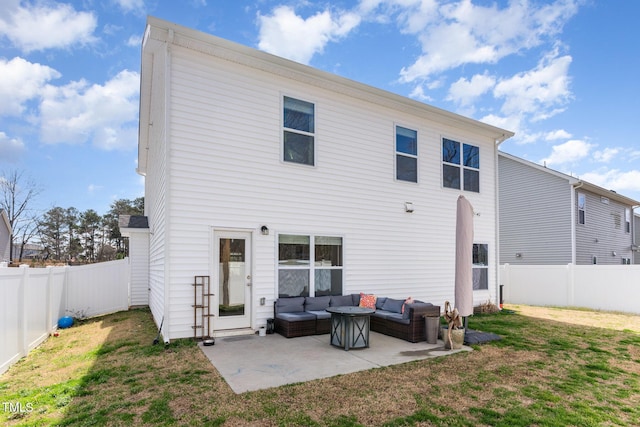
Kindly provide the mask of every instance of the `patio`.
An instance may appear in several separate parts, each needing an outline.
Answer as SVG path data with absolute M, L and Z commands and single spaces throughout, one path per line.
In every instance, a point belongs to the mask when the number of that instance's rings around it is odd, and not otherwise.
M 444 350 L 444 344 L 440 339 L 437 344 L 429 344 L 425 342 L 412 343 L 371 331 L 370 336 L 370 348 L 345 350 L 329 345 L 329 334 L 299 337 L 288 339 L 278 334 L 264 336 L 250 335 L 217 338 L 214 346 L 204 346 L 200 342 L 199 347 L 236 394 L 240 393 L 329 377 L 435 357 L 450 355 L 462 351 L 471 351 L 470 347 L 465 346 L 460 350 Z

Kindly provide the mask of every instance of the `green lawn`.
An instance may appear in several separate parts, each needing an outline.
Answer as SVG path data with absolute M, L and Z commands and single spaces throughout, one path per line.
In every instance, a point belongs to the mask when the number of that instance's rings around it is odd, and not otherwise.
M 475 347 L 473 351 L 325 379 L 236 395 L 191 340 L 178 340 L 167 347 L 151 345 L 157 333 L 148 310 L 132 310 L 89 320 L 61 332 L 60 337 L 52 337 L 0 377 L 0 424 L 12 425 L 115 426 L 123 425 L 306 426 L 640 426 L 640 316 L 512 306 L 511 313 L 472 316 L 470 328 L 494 332 L 504 336 L 503 340 Z

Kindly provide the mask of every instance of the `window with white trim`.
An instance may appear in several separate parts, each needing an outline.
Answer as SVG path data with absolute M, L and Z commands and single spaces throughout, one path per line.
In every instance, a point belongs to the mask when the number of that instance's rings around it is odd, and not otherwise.
M 631 231 L 631 209 L 627 208 L 625 208 L 625 231 L 626 233 L 630 233 Z
M 315 104 L 285 96 L 283 100 L 283 161 L 290 162 L 314 166 L 315 162 Z
M 396 179 L 399 180 L 413 182 L 418 182 L 417 171 L 417 131 L 405 128 L 400 126 L 396 126 Z
M 578 211 L 578 223 L 583 225 L 585 224 L 585 220 L 586 214 L 585 216 L 586 208 L 586 197 L 584 193 L 579 192 L 577 195 Z
M 488 244 L 473 244 L 473 256 L 472 261 L 473 265 L 473 269 L 472 273 L 473 277 L 473 290 L 488 290 Z
M 479 192 L 479 175 L 480 171 L 479 156 L 479 147 L 469 144 L 465 144 L 445 138 L 442 138 L 442 165 L 443 186 L 448 188 L 461 189 L 466 191 Z
M 343 242 L 341 237 L 304 235 L 280 234 L 278 238 L 278 297 L 297 296 L 309 296 L 342 295 L 343 277 Z

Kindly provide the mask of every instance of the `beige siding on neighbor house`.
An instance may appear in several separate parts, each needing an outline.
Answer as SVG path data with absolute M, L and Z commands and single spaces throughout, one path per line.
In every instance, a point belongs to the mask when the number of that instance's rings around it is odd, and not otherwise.
M 572 217 L 571 194 L 573 188 L 568 180 L 556 174 L 538 169 L 500 154 L 499 159 L 499 168 L 500 216 L 499 220 L 500 236 L 500 263 L 535 265 L 565 265 L 572 262 Z
M 344 240 L 344 294 L 363 291 L 402 299 L 409 296 L 442 305 L 446 299 L 453 300 L 456 199 L 464 193 L 479 214 L 475 218 L 475 241 L 490 245 L 489 291 L 477 291 L 474 297 L 477 304 L 497 298 L 495 177 L 497 130 L 469 121 L 461 120 L 414 105 L 407 106 L 390 96 L 388 105 L 367 100 L 382 97 L 360 89 L 363 96 L 347 95 L 353 83 L 341 82 L 343 89 L 315 76 L 300 77 L 299 64 L 291 65 L 294 78 L 267 71 L 264 58 L 255 60 L 256 67 L 244 65 L 248 58 L 220 59 L 229 53 L 221 47 L 200 47 L 176 34 L 170 49 L 167 122 L 163 129 L 155 129 L 164 112 L 156 110 L 147 171 L 148 216 L 151 234 L 151 305 L 164 288 L 164 303 L 170 319 L 169 338 L 193 336 L 193 275 L 210 275 L 215 287 L 217 271 L 213 245 L 214 230 L 244 230 L 252 233 L 253 262 L 251 327 L 256 328 L 273 315 L 273 302 L 277 295 L 277 237 L 279 233 L 341 236 Z M 312 167 L 282 162 L 282 99 L 284 95 L 314 103 L 316 164 Z M 441 188 L 441 140 L 442 136 L 480 147 L 480 194 Z M 395 181 L 395 124 L 418 131 L 418 184 Z M 405 213 L 404 202 L 413 202 L 415 213 Z M 264 237 L 259 230 L 266 224 L 271 233 Z M 267 300 L 263 307 L 258 302 L 262 296 Z M 157 97 L 162 88 L 153 88 Z

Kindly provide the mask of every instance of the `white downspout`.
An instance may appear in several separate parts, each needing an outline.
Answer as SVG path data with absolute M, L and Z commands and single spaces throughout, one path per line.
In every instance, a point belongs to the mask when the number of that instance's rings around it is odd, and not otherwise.
M 571 204 L 571 263 L 576 266 L 577 256 L 577 241 L 576 243 L 577 234 L 576 230 L 577 224 L 576 220 L 577 214 L 577 204 L 576 202 L 577 190 L 585 184 L 581 181 L 576 184 L 571 185 L 571 198 L 570 196 Z

